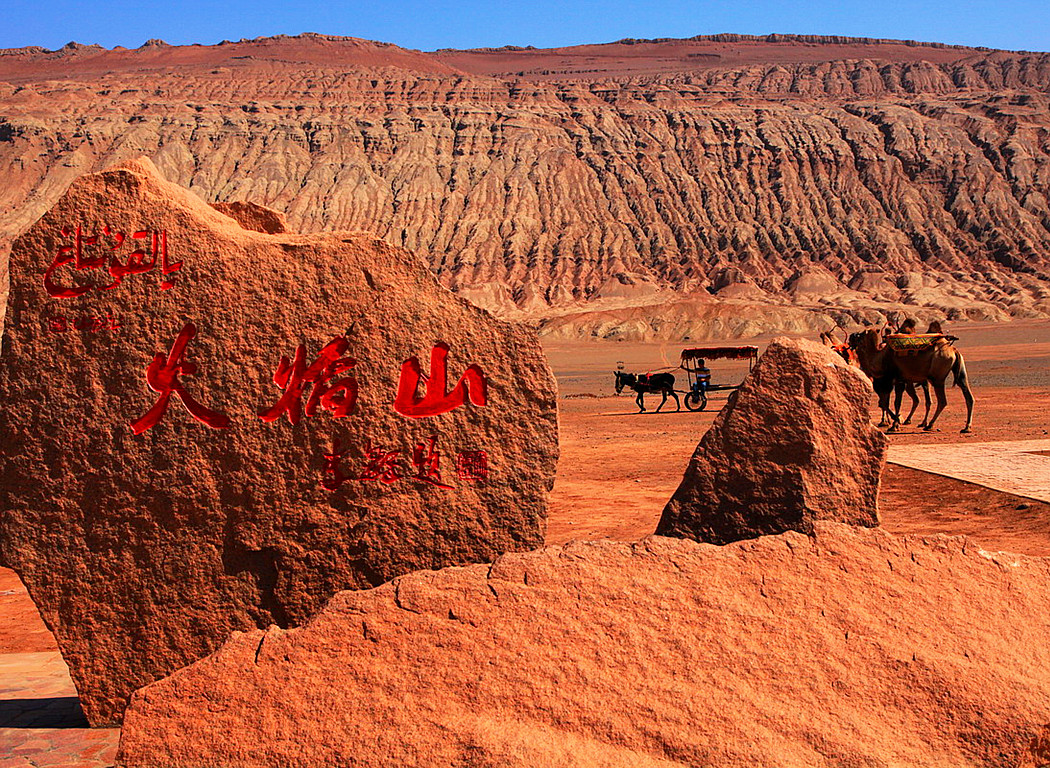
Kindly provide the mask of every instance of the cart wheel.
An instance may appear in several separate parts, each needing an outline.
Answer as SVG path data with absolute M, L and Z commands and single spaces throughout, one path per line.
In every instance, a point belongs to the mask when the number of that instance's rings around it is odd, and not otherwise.
M 708 400 L 705 392 L 694 392 L 696 391 L 688 393 L 685 397 L 685 404 L 688 410 L 696 412 L 697 411 L 702 411 L 706 408 Z

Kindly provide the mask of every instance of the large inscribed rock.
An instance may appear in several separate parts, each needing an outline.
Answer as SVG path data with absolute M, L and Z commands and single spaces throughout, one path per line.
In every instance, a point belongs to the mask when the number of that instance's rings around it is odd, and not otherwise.
M 877 496 L 886 449 L 886 437 L 869 422 L 871 386 L 865 376 L 828 348 L 812 341 L 774 338 L 748 378 L 733 395 L 697 447 L 678 489 L 666 506 L 655 533 L 718 544 L 791 530 L 811 532 L 815 521 L 828 520 L 866 526 L 878 525 Z
M 92 724 L 119 721 L 130 692 L 215 650 L 233 630 L 300 625 L 339 590 L 373 587 L 407 571 L 491 560 L 501 553 L 540 546 L 557 455 L 555 384 L 532 330 L 499 321 L 442 288 L 414 255 L 365 235 L 266 234 L 245 229 L 140 163 L 83 177 L 12 247 L 10 303 L 0 365 L 0 558 L 18 572 L 56 637 Z

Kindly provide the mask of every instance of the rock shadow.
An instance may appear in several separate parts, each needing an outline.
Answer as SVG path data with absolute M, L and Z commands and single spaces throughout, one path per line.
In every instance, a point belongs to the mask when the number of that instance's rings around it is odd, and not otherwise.
M 88 728 L 89 725 L 81 707 L 79 698 L 75 696 L 63 696 L 65 697 L 8 699 L 0 700 L 0 728 L 39 728 L 43 729 Z

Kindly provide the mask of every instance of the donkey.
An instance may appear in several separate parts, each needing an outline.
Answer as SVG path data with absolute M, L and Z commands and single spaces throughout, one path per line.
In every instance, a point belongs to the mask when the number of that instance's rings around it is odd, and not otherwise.
M 615 370 L 615 391 L 619 395 L 625 387 L 633 389 L 637 394 L 636 401 L 641 412 L 645 412 L 644 401 L 644 394 L 662 393 L 662 399 L 660 405 L 655 409 L 658 413 L 665 403 L 669 395 L 674 398 L 676 405 L 676 412 L 681 410 L 681 404 L 678 396 L 674 390 L 675 378 L 671 373 L 643 374 L 638 375 Z

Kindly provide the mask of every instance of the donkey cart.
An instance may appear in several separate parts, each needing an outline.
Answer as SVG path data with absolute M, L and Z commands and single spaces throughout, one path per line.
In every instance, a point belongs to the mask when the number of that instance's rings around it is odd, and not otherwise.
M 681 354 L 680 368 L 686 372 L 689 388 L 684 397 L 686 408 L 691 411 L 704 411 L 708 402 L 708 392 L 737 389 L 740 385 L 721 385 L 711 384 L 711 372 L 706 366 L 706 360 L 723 359 L 745 359 L 749 361 L 749 372 L 758 356 L 758 348 L 754 346 L 739 346 L 737 347 L 707 347 L 684 349 Z
M 686 372 L 689 388 L 684 392 L 675 389 L 675 376 L 667 368 L 655 373 L 636 374 L 624 372 L 622 362 L 614 373 L 615 379 L 615 390 L 618 395 L 626 388 L 634 390 L 640 413 L 645 411 L 644 394 L 659 394 L 663 397 L 655 412 L 659 412 L 670 396 L 676 402 L 676 410 L 680 410 L 679 391 L 685 395 L 685 405 L 689 411 L 703 411 L 707 405 L 709 392 L 736 389 L 740 385 L 711 385 L 711 372 L 706 366 L 706 360 L 717 359 L 749 360 L 749 371 L 758 355 L 758 348 L 754 346 L 712 347 L 686 349 L 682 352 L 679 368 Z

